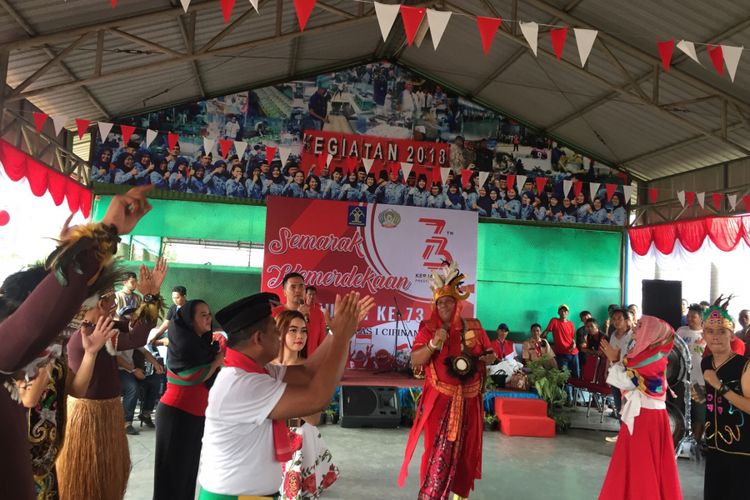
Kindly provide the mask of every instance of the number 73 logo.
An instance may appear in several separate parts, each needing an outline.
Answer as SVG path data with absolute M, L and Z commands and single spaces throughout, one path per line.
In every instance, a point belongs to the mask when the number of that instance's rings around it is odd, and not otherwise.
M 442 219 L 420 218 L 419 222 L 429 227 L 433 228 L 433 234 L 425 240 L 425 246 L 422 256 L 424 260 L 423 265 L 429 269 L 437 269 L 441 267 L 444 261 L 453 262 L 452 254 L 447 250 L 448 239 L 443 234 L 446 225 L 446 221 Z

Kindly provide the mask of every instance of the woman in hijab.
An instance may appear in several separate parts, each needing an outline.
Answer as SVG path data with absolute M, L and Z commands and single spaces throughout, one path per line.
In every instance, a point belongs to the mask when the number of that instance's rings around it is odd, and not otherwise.
M 611 224 L 615 225 L 624 226 L 627 217 L 627 213 L 625 209 L 622 205 L 622 201 L 623 197 L 618 192 L 611 197 L 612 211 L 608 216 Z
M 431 208 L 445 208 L 445 196 L 442 192 L 441 186 L 437 183 L 433 183 L 430 190 L 430 194 L 427 201 L 427 206 Z
M 673 347 L 675 332 L 665 321 L 652 316 L 643 315 L 631 335 L 634 344 L 622 362 L 615 363 L 610 369 L 606 383 L 621 389 L 625 400 L 621 415 L 622 424 L 604 483 L 599 498 L 608 500 L 651 499 L 664 500 L 682 498 L 676 464 L 671 430 L 665 402 L 667 390 L 666 371 L 668 356 Z M 600 347 L 605 351 L 612 349 L 607 341 L 602 338 Z
M 157 412 L 157 421 L 154 480 L 154 499 L 191 500 L 195 497 L 195 488 L 199 464 L 209 389 L 217 370 L 223 362 L 223 354 L 219 353 L 219 346 L 213 342 L 212 317 L 208 306 L 203 300 L 191 300 L 179 309 L 174 319 L 169 325 L 169 331 L 167 389 L 160 401 Z
M 208 189 L 204 182 L 205 174 L 205 167 L 202 165 L 196 165 L 192 172 L 192 174 L 189 178 L 188 183 L 188 192 L 196 194 L 208 194 Z
M 122 153 L 117 160 L 115 172 L 115 184 L 124 184 L 135 185 L 138 176 L 138 172 L 135 166 L 135 160 L 133 155 L 129 153 Z
M 338 200 L 340 197 L 341 187 L 342 189 L 341 183 L 343 175 L 343 171 L 340 167 L 334 168 L 331 178 L 331 180 L 328 184 L 324 193 L 324 198 L 331 200 Z
M 247 194 L 246 188 L 243 182 L 242 166 L 236 165 L 231 169 L 231 177 L 227 181 L 225 185 L 227 197 L 246 198 Z M 250 179 L 246 182 L 250 183 Z
M 346 182 L 343 183 L 339 199 L 345 201 L 359 202 L 362 198 L 362 187 L 358 181 L 358 176 L 356 171 L 352 170 L 348 176 Z
M 576 208 L 568 197 L 564 197 L 562 201 L 561 222 L 572 223 L 576 223 Z
M 445 207 L 450 209 L 459 210 L 465 210 L 465 200 L 459 189 L 459 185 L 452 183 L 449 187 L 445 202 Z
M 263 180 L 262 172 L 260 166 L 255 165 L 252 169 L 251 174 L 245 182 L 245 188 L 247 193 L 247 197 L 254 200 L 262 200 Z M 241 166 L 237 165 L 232 169 L 240 169 L 240 179 L 242 178 Z
M 492 189 L 489 194 L 490 202 L 491 202 L 490 207 L 490 217 L 498 219 L 502 218 L 502 209 L 503 201 L 500 197 L 499 191 L 496 189 Z
M 521 197 L 521 203 L 520 220 L 530 220 L 534 219 L 534 215 L 535 213 L 533 204 L 535 200 L 535 195 L 531 192 L 524 192 Z
M 282 196 L 288 180 L 282 175 L 280 166 L 276 162 L 271 169 L 271 177 L 267 181 L 262 191 L 262 195 L 264 198 L 269 195 Z
M 549 196 L 549 206 L 547 212 L 547 220 L 553 222 L 559 222 L 562 218 L 562 207 L 559 202 L 560 197 L 554 194 Z
M 155 163 L 156 169 L 150 173 L 150 183 L 154 185 L 158 189 L 168 190 L 169 186 L 169 181 L 170 173 L 168 167 L 168 162 L 166 158 L 162 157 L 157 157 Z
M 179 157 L 175 162 L 175 170 L 169 178 L 169 186 L 170 190 L 181 192 L 187 192 L 188 168 L 189 163 L 187 159 L 183 157 Z
M 484 186 L 479 188 L 479 196 L 476 201 L 472 208 L 478 211 L 478 215 L 482 217 L 491 217 L 492 211 L 492 206 L 493 202 L 491 199 L 489 194 Z
M 91 180 L 95 182 L 100 182 L 113 183 L 113 171 L 115 167 L 111 162 L 112 158 L 112 152 L 111 148 L 105 147 L 99 151 L 98 158 L 92 161 Z
M 374 173 L 368 173 L 366 179 L 365 183 L 365 187 L 363 191 L 363 201 L 370 203 L 375 203 L 377 200 L 377 189 L 378 187 Z
M 516 220 L 520 218 L 521 210 L 521 202 L 518 198 L 516 189 L 512 187 L 508 187 L 507 192 L 507 198 L 504 204 L 503 209 L 504 218 Z
M 588 223 L 595 224 L 608 224 L 609 220 L 607 211 L 604 207 L 601 198 L 596 197 L 598 198 L 594 198 L 587 221 Z
M 430 194 L 427 190 L 427 178 L 425 174 L 420 174 L 414 187 L 410 188 L 407 197 L 407 205 L 421 207 L 426 207 L 428 202 L 428 198 Z
M 226 188 L 227 174 L 227 163 L 223 160 L 219 160 L 214 163 L 212 171 L 210 173 L 206 174 L 203 181 L 207 188 L 209 193 L 215 196 L 226 196 L 227 194 Z

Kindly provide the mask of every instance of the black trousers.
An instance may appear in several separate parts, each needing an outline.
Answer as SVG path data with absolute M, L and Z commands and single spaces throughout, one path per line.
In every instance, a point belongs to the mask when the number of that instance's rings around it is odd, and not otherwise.
M 168 405 L 160 404 L 157 410 L 157 419 L 153 500 L 193 500 L 195 496 L 196 484 L 200 458 L 205 421 L 205 417 L 198 417 Z
M 704 500 L 724 500 L 744 498 L 748 498 L 748 490 L 747 475 L 750 468 L 750 456 L 744 455 L 735 455 L 709 449 L 705 461 L 706 465 L 704 479 Z

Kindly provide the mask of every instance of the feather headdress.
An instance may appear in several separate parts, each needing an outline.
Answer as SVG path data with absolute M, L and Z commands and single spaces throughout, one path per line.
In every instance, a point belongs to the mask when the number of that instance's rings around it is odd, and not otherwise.
M 729 301 L 734 297 L 731 295 L 725 298 L 721 294 L 711 306 L 705 310 L 703 316 L 704 322 L 704 326 L 723 328 L 733 332 L 735 327 L 735 322 L 731 315 L 728 312 Z
M 466 276 L 461 273 L 456 262 L 450 262 L 444 261 L 442 268 L 433 270 L 429 280 L 430 286 L 433 292 L 433 298 L 435 302 L 442 297 L 449 296 L 459 301 L 466 300 L 471 293 L 462 291 L 461 287 Z

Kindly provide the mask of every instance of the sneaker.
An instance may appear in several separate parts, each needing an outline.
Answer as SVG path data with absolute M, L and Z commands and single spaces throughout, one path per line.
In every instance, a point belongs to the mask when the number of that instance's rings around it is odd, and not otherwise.
M 132 424 L 128 424 L 125 429 L 127 435 L 139 435 L 139 431 L 134 428 Z
M 609 443 L 616 443 L 618 438 L 618 436 L 607 436 L 609 437 L 605 437 L 605 441 Z

